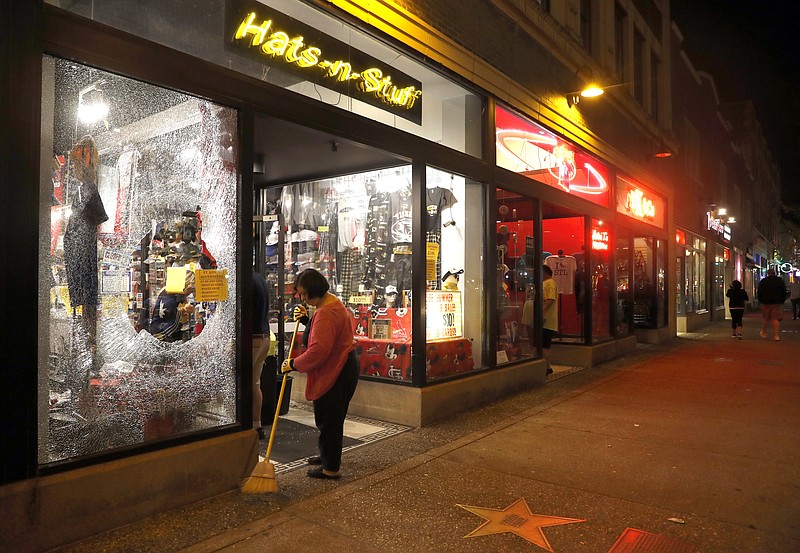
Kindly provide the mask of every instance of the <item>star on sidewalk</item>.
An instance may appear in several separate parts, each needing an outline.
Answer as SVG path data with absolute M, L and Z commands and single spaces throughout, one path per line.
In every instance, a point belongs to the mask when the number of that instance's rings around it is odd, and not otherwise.
M 504 509 L 486 508 L 456 504 L 460 507 L 486 519 L 484 523 L 464 537 L 466 538 L 504 533 L 513 533 L 542 548 L 553 553 L 553 550 L 541 528 L 579 522 L 585 522 L 585 519 L 577 519 L 533 514 L 524 498 L 520 498 Z

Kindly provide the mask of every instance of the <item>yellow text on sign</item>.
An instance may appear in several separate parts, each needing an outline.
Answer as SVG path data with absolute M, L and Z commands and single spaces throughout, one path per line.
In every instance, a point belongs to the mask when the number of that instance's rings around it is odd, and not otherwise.
M 200 302 L 215 301 L 226 301 L 228 298 L 228 286 L 227 269 L 216 270 L 212 269 L 205 270 L 199 269 L 195 271 L 196 277 L 196 289 L 195 293 L 196 301 Z
M 426 242 L 426 280 L 434 281 L 438 279 L 438 275 L 436 269 L 436 265 L 439 255 L 440 246 L 438 243 Z

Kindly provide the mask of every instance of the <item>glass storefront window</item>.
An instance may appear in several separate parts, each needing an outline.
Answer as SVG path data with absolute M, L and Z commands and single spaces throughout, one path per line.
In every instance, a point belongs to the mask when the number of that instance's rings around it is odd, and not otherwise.
M 620 337 L 628 335 L 632 331 L 630 323 L 632 306 L 631 289 L 631 274 L 630 270 L 632 245 L 630 234 L 626 231 L 619 230 L 617 234 L 615 255 L 616 259 L 616 292 L 617 296 L 616 301 L 616 335 Z
M 726 273 L 728 265 L 726 254 L 726 250 L 721 244 L 715 244 L 714 271 L 713 280 L 714 308 L 723 310 L 725 309 L 726 277 Z
M 656 295 L 657 317 L 657 326 L 666 326 L 668 323 L 667 284 L 667 268 L 666 264 L 667 254 L 665 241 L 660 240 L 656 240 Z
M 238 111 L 62 59 L 44 55 L 42 111 L 42 197 L 48 201 L 41 206 L 40 281 L 40 425 L 39 462 L 55 462 L 236 422 L 236 300 Z
M 290 314 L 299 300 L 294 293 L 295 277 L 305 268 L 314 268 L 327 277 L 331 291 L 350 309 L 362 376 L 409 383 L 412 379 L 412 239 L 413 202 L 411 165 L 402 166 L 265 189 L 262 194 L 265 203 L 282 215 L 285 248 L 282 256 L 278 251 L 280 224 L 274 223 L 265 243 L 266 278 L 285 313 Z M 483 221 L 482 185 L 429 167 L 426 177 L 426 272 L 427 356 L 426 377 L 428 381 L 469 371 L 482 366 L 483 338 L 483 280 L 480 248 L 467 249 L 466 243 L 481 243 L 482 224 L 467 226 L 466 221 Z M 283 291 L 278 290 L 279 272 L 282 272 Z
M 536 286 L 534 276 L 536 268 L 534 222 L 536 211 L 535 200 L 497 187 L 496 192 L 498 209 L 495 225 L 497 236 L 496 268 L 495 283 L 497 292 L 497 310 L 496 315 L 498 364 L 534 357 L 538 354 L 535 337 L 535 326 L 538 319 L 535 310 Z
M 586 217 L 577 213 L 546 203 L 543 208 L 544 215 L 542 224 L 543 232 L 542 242 L 544 263 L 553 270 L 553 278 L 558 288 L 558 328 L 554 340 L 558 342 L 586 343 L 585 329 L 584 325 L 588 294 L 592 284 L 588 270 L 585 252 L 586 248 L 584 244 Z
M 706 241 L 698 238 L 693 239 L 694 248 L 693 255 L 693 278 L 690 283 L 695 307 L 696 311 L 704 311 L 708 309 L 706 293 Z
M 483 243 L 485 212 L 484 187 L 481 183 L 429 167 L 426 176 L 426 289 L 427 363 L 426 378 L 428 382 L 446 376 L 470 371 L 482 367 L 485 331 L 484 300 L 483 247 L 477 246 Z
M 651 237 L 636 237 L 634 243 L 634 323 L 637 328 L 655 328 L 657 319 L 656 296 L 657 283 L 655 281 L 655 240 Z
M 689 254 L 689 250 L 679 244 L 677 247 L 678 255 L 676 256 L 675 277 L 676 305 L 676 314 L 680 316 L 685 315 L 689 312 L 689 301 L 690 297 L 687 293 L 687 269 L 686 260 Z
M 122 8 L 117 0 L 98 0 L 70 2 L 47 0 L 47 2 L 96 21 L 339 108 L 476 157 L 481 157 L 482 98 L 385 43 L 299 0 L 205 2 L 202 9 L 189 8 L 186 4 L 156 0 L 138 0 Z M 256 35 L 269 20 L 269 34 L 262 43 L 268 44 L 271 34 L 293 37 L 290 42 L 276 38 L 278 45 L 265 53 Z M 255 14 L 248 31 L 236 38 L 237 32 L 251 13 Z M 372 85 L 379 87 L 374 93 L 363 90 Z M 373 80 L 368 82 L 361 76 L 369 73 Z M 300 53 L 292 58 L 290 50 Z M 389 78 L 389 90 L 383 87 Z
M 611 338 L 610 325 L 610 319 L 611 313 L 609 308 L 612 294 L 610 267 L 610 239 L 611 230 L 609 225 L 602 220 L 592 219 L 592 267 L 590 271 L 590 280 L 592 304 L 592 336 L 593 342 L 602 341 Z

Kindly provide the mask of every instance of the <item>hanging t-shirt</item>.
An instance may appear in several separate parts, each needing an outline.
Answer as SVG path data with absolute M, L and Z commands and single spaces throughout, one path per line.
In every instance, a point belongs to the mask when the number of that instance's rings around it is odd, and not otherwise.
M 390 220 L 391 224 L 391 240 L 393 246 L 400 244 L 410 244 L 412 241 L 412 217 L 411 194 L 410 189 L 406 188 L 402 188 L 391 196 L 391 216 Z
M 351 249 L 355 247 L 356 238 L 359 232 L 359 212 L 357 203 L 354 199 L 350 200 L 345 198 L 339 200 L 337 218 L 338 234 L 337 238 L 338 244 L 338 251 L 342 252 Z
M 457 200 L 450 190 L 442 187 L 426 188 L 426 209 L 427 213 L 426 224 L 426 231 L 437 230 L 441 228 L 441 214 L 444 209 L 452 206 Z
M 575 275 L 577 267 L 577 262 L 573 256 L 551 256 L 545 260 L 545 264 L 553 270 L 553 279 L 556 283 L 559 293 L 571 296 L 574 292 Z

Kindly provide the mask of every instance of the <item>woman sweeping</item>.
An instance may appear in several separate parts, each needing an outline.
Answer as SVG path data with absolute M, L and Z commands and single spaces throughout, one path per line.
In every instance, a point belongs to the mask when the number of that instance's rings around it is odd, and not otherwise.
M 314 478 L 331 479 L 340 478 L 344 423 L 350 401 L 357 387 L 359 370 L 352 330 L 352 315 L 335 295 L 330 294 L 328 282 L 322 274 L 313 269 L 306 269 L 299 274 L 295 282 L 295 290 L 303 301 L 317 310 L 309 320 L 304 306 L 296 306 L 293 317 L 307 326 L 303 339 L 306 351 L 296 357 L 284 361 L 281 368 L 282 373 L 294 370 L 307 374 L 307 380 L 305 393 L 306 399 L 313 402 L 315 423 L 320 433 L 318 442 L 319 456 L 308 459 L 309 464 L 322 466 L 308 470 L 307 475 Z

